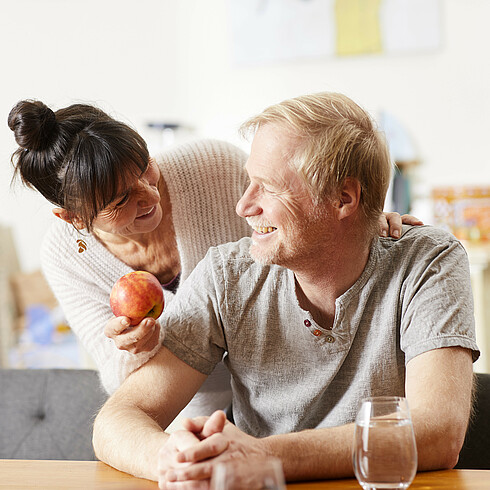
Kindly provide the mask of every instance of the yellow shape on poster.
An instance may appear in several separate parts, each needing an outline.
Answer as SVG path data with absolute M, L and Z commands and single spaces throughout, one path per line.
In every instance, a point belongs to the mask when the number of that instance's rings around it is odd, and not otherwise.
M 337 55 L 353 55 L 371 53 L 382 53 L 382 45 L 379 13 L 381 0 L 335 0 L 335 14 L 337 30 Z

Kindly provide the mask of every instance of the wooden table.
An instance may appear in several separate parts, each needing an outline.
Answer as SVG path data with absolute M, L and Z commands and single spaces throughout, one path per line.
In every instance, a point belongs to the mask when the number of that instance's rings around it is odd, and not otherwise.
M 116 470 L 100 462 L 90 461 L 47 461 L 25 460 L 0 460 L 0 489 L 19 490 L 108 490 L 114 489 L 121 490 L 156 490 L 159 486 L 154 482 L 137 478 Z M 445 471 L 419 473 L 410 487 L 410 490 L 418 489 L 422 490 L 441 489 L 481 490 L 490 489 L 490 471 L 472 470 L 451 470 Z M 287 485 L 288 490 L 323 490 L 327 489 L 350 490 L 360 490 L 361 488 L 355 479 L 317 482 L 292 483 Z
M 453 489 L 458 490 L 486 490 L 490 489 L 490 470 L 449 470 L 445 471 L 439 471 L 418 473 L 408 490 L 443 490 Z M 344 480 L 336 480 L 316 482 L 309 482 L 290 484 L 287 485 L 288 490 L 362 490 L 362 488 L 355 479 L 348 479 Z

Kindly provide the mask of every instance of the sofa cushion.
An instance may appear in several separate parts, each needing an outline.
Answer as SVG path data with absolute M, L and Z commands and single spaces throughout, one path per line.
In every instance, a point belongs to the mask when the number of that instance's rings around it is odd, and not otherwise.
M 101 387 L 97 372 L 93 370 L 61 369 L 44 369 L 34 370 L 12 369 L 0 369 L 0 459 L 47 459 L 92 460 L 96 459 L 92 447 L 92 430 L 94 417 L 108 396 Z

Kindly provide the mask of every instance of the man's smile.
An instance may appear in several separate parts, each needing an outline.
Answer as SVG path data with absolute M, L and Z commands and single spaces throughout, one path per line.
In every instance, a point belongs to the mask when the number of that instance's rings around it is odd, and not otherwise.
M 269 226 L 265 227 L 266 226 L 252 226 L 253 230 L 257 233 L 262 234 L 268 234 L 273 232 L 277 230 L 277 228 Z

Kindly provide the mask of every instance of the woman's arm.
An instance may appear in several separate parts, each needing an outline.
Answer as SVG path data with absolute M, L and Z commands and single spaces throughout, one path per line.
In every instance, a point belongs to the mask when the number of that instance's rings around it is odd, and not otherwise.
M 109 302 L 110 292 L 115 281 L 131 269 L 111 255 L 91 235 L 80 235 L 71 227 L 61 221 L 53 223 L 43 242 L 41 254 L 41 261 L 44 274 L 62 309 L 70 326 L 98 369 L 104 388 L 110 393 L 115 391 L 129 374 L 146 362 L 158 351 L 159 344 L 152 351 L 134 354 L 118 349 L 113 341 L 105 336 L 104 329 L 109 320 L 113 317 Z M 77 240 L 83 239 L 87 248 L 79 254 Z

